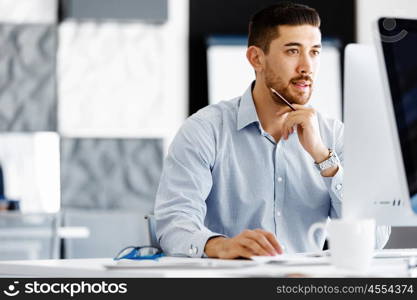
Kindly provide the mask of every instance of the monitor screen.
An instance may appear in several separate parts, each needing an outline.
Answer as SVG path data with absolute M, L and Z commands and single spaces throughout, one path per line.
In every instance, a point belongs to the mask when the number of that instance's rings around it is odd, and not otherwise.
M 407 178 L 408 185 L 413 208 L 416 210 L 417 192 L 417 20 L 381 18 L 378 22 L 379 31 L 389 84 L 396 122 L 398 134 L 401 146 L 403 162 Z

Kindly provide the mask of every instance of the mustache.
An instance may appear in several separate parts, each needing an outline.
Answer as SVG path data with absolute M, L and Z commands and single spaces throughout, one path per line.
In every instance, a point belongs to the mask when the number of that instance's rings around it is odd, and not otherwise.
M 301 81 L 301 80 L 309 82 L 312 86 L 313 82 L 313 80 L 311 76 L 307 75 L 302 75 L 291 79 L 290 82 L 294 82 Z

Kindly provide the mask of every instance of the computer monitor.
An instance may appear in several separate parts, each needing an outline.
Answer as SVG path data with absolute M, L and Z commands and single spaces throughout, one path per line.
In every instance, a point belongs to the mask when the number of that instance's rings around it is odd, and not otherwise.
M 417 153 L 413 152 L 417 145 L 412 138 L 417 132 L 409 121 L 413 116 L 412 112 L 417 110 L 417 98 L 414 104 L 406 101 L 404 82 L 412 83 L 414 78 L 414 87 L 417 77 L 409 73 L 401 73 L 409 66 L 401 62 L 409 60 L 410 67 L 417 51 L 417 35 L 404 36 L 404 31 L 400 31 L 403 40 L 398 41 L 392 38 L 395 33 L 385 32 L 384 23 L 382 19 L 377 23 L 381 46 L 380 50 L 370 45 L 362 45 L 352 44 L 347 46 L 345 50 L 344 103 L 345 138 L 344 151 L 344 176 L 345 184 L 343 212 L 343 217 L 364 218 L 374 218 L 379 225 L 410 226 L 417 225 L 417 216 L 413 211 L 414 196 L 416 192 L 414 188 L 414 174 L 417 174 Z M 408 19 L 409 23 L 400 22 L 396 25 L 408 25 L 403 28 L 409 34 L 416 22 Z M 403 49 L 405 44 L 414 49 Z
M 416 57 L 417 49 L 417 20 L 400 19 L 390 18 L 382 18 L 378 20 L 378 26 L 381 48 L 384 59 L 390 95 L 390 102 L 393 109 L 394 122 L 393 122 L 397 139 L 399 139 L 399 143 L 401 154 L 401 159 L 398 165 L 402 174 L 405 173 L 407 182 L 402 182 L 401 188 L 403 193 L 409 195 L 413 212 L 417 213 L 417 61 Z

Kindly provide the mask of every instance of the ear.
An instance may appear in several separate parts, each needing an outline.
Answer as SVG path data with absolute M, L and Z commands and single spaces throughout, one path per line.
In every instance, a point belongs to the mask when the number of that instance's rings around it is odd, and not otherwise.
M 246 56 L 249 62 L 252 66 L 256 72 L 260 72 L 264 69 L 265 61 L 265 55 L 262 49 L 256 46 L 252 46 L 254 45 L 248 47 L 246 52 Z

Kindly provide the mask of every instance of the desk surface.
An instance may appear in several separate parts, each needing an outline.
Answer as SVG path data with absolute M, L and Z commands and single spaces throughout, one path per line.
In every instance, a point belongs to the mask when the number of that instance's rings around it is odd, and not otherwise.
M 374 259 L 371 269 L 365 274 L 360 274 L 350 271 L 337 269 L 328 263 L 308 264 L 309 265 L 295 263 L 287 264 L 254 264 L 250 266 L 234 267 L 203 267 L 195 268 L 191 267 L 159 268 L 144 268 L 110 269 L 104 266 L 113 263 L 112 259 L 100 258 L 98 259 L 74 259 L 52 260 L 10 261 L 4 261 L 0 262 L 0 277 L 106 277 L 110 278 L 121 277 L 136 277 L 140 278 L 149 277 L 262 277 L 363 277 L 408 277 L 413 276 L 407 268 L 408 265 L 407 260 L 398 258 L 394 259 Z M 190 258 L 182 258 L 185 260 L 197 260 Z M 215 260 L 220 262 L 223 260 Z

